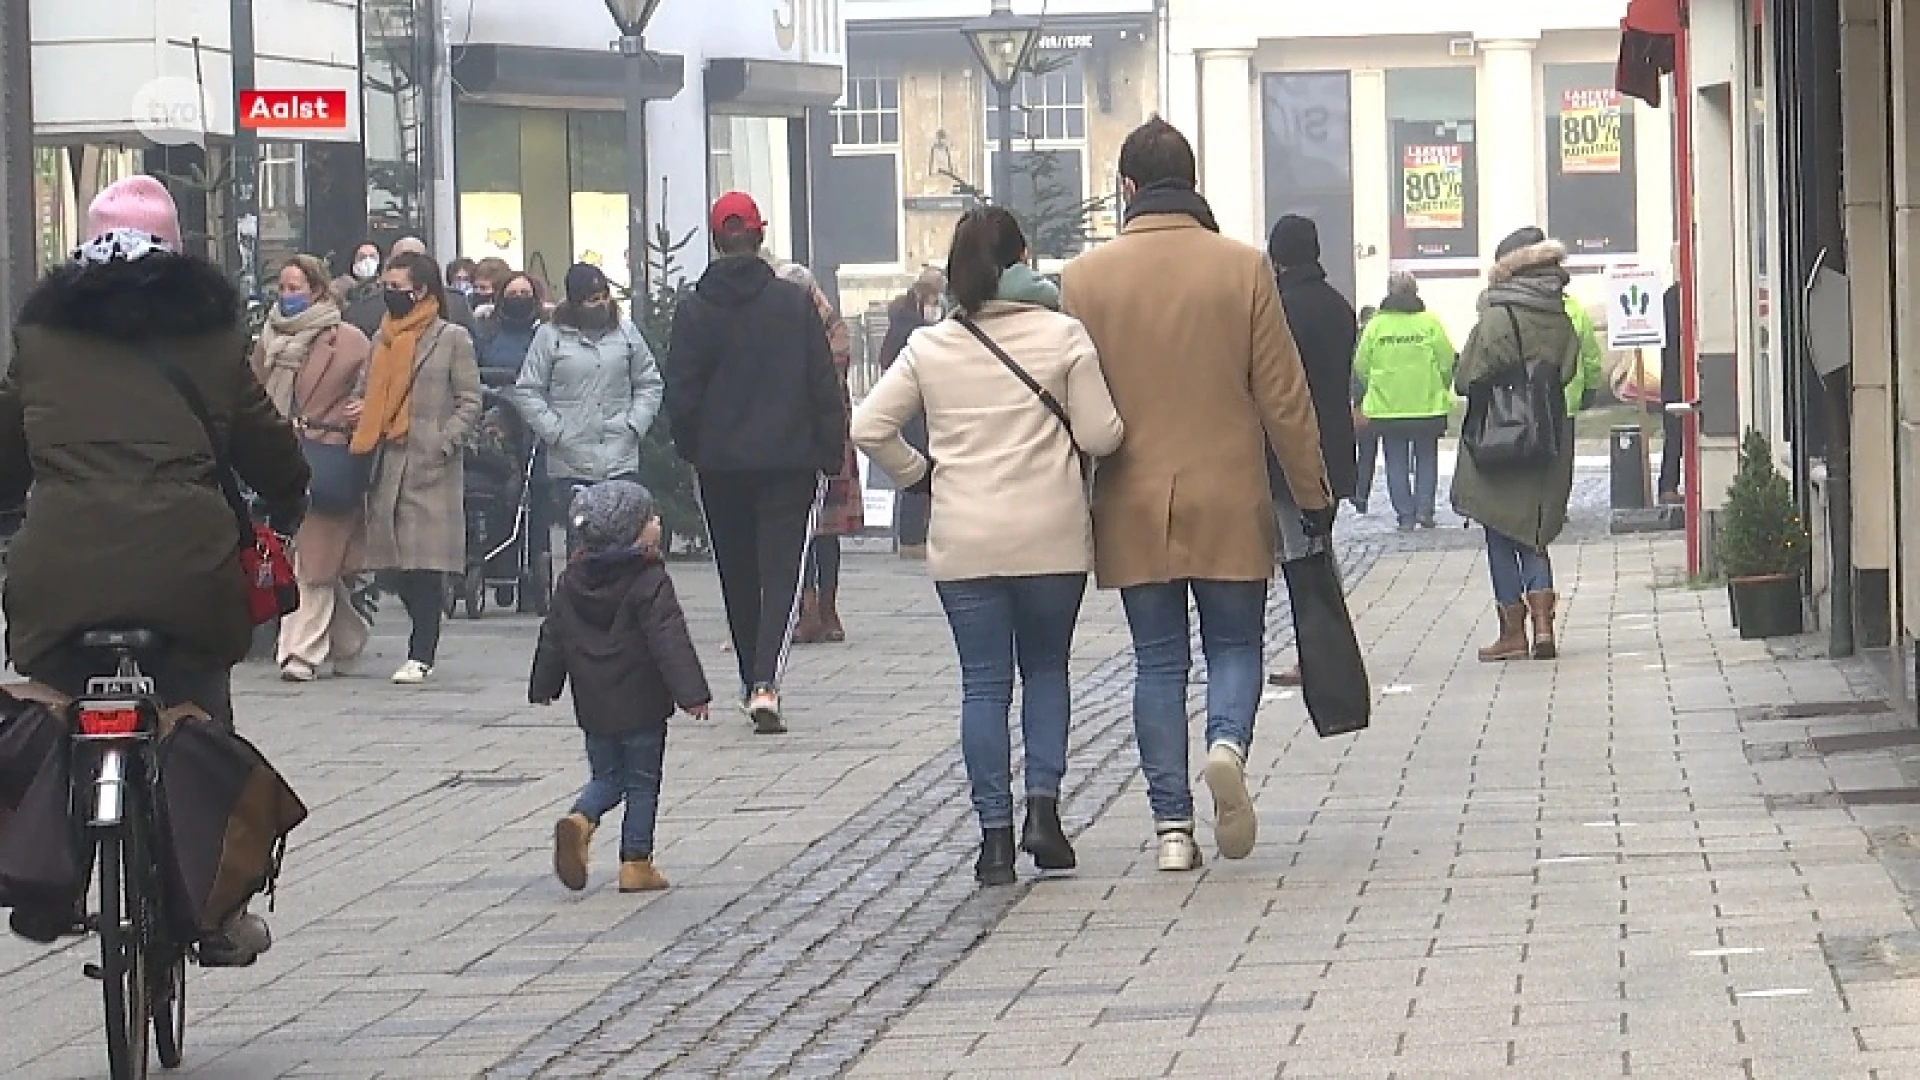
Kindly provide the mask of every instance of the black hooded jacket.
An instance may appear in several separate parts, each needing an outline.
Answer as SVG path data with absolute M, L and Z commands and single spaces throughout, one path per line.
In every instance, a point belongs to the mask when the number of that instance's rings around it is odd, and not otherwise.
M 15 360 L 0 388 L 0 506 L 27 505 L 26 519 L 11 546 L 4 598 L 8 654 L 17 670 L 33 676 L 82 629 L 143 627 L 163 634 L 174 663 L 211 668 L 231 666 L 244 658 L 253 636 L 237 554 L 239 527 L 216 482 L 215 462 L 207 433 L 157 361 L 181 371 L 201 394 L 231 466 L 279 518 L 295 516 L 305 500 L 310 471 L 290 425 L 273 406 L 246 361 L 248 345 L 238 292 L 215 266 L 190 256 L 154 255 L 129 263 L 61 266 L 49 272 L 28 296 L 14 334 Z
M 666 384 L 664 409 L 679 454 L 701 472 L 810 470 L 837 474 L 844 464 L 848 416 L 827 333 L 811 294 L 800 286 L 777 279 L 771 266 L 755 256 L 732 256 L 713 262 L 693 292 L 679 300 L 663 372 Z
M 1287 320 L 1301 357 L 1318 420 L 1328 481 L 1336 499 L 1352 498 L 1357 482 L 1357 450 L 1351 410 L 1353 358 L 1358 338 L 1357 318 L 1351 304 L 1328 282 L 1326 273 L 1318 263 L 1279 270 L 1277 281 Z M 1288 490 L 1280 467 L 1269 447 L 1269 473 L 1276 499 Z
M 585 556 L 568 567 L 558 583 L 552 607 L 541 628 L 529 683 L 529 700 L 535 704 L 553 701 L 570 684 L 578 724 L 590 734 L 620 736 L 661 727 L 679 709 L 709 704 L 711 693 L 670 578 L 657 554 L 635 550 Z

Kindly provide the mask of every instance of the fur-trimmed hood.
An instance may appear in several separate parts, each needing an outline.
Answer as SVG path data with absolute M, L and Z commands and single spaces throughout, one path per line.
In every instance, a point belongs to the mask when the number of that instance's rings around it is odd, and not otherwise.
M 1563 266 L 1567 255 L 1565 247 L 1558 240 L 1548 240 L 1516 249 L 1497 261 L 1489 274 L 1489 281 L 1495 285 L 1507 282 L 1528 271 L 1550 267 L 1564 271 Z
M 192 336 L 241 328 L 242 310 L 238 290 L 217 266 L 201 258 L 179 255 L 154 255 L 134 261 L 99 264 L 68 263 L 51 269 L 29 293 L 19 317 L 19 324 L 125 340 Z

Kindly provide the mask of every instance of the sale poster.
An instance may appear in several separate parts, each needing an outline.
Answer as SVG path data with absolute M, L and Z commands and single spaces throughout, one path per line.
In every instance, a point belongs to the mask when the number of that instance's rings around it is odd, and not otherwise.
M 1457 144 L 1438 145 L 1406 145 L 1403 150 L 1403 220 L 1407 230 L 1456 230 L 1464 227 L 1465 204 L 1464 181 L 1464 148 Z
M 1615 89 L 1571 89 L 1563 92 L 1560 111 L 1561 174 L 1568 175 L 1619 174 L 1622 167 L 1622 95 Z

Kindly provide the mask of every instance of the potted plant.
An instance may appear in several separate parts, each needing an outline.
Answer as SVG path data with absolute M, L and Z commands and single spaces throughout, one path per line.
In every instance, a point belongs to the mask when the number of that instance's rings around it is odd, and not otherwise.
M 1734 621 L 1744 640 L 1796 635 L 1803 632 L 1802 582 L 1809 563 L 1810 539 L 1786 478 L 1776 468 L 1768 440 L 1756 430 L 1749 430 L 1742 442 L 1738 468 L 1724 507 L 1718 541 L 1719 560 L 1727 577 Z

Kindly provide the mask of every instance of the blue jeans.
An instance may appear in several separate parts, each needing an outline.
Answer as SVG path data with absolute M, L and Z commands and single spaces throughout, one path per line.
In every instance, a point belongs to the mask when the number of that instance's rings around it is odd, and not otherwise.
M 1189 580 L 1124 588 L 1121 593 L 1137 656 L 1134 707 L 1135 732 L 1155 822 L 1190 822 L 1193 818 L 1189 753 L 1187 692 L 1191 662 L 1188 597 L 1192 596 L 1199 613 L 1202 643 L 1208 670 L 1206 739 L 1209 745 L 1223 740 L 1245 750 L 1250 746 L 1263 683 L 1263 650 L 1268 583 Z
M 597 826 L 605 815 L 624 801 L 626 805 L 621 832 L 620 855 L 622 862 L 652 858 L 667 732 L 666 726 L 625 735 L 586 734 L 585 741 L 591 776 L 572 808 Z
M 1402 526 L 1417 522 L 1430 523 L 1434 520 L 1438 481 L 1439 436 L 1426 434 L 1404 435 L 1389 427 L 1381 431 L 1387 471 L 1387 486 L 1396 517 Z
M 962 673 L 961 743 L 971 786 L 972 802 L 983 829 L 1012 826 L 1011 743 L 1008 724 L 1016 665 L 1023 685 L 1021 719 L 1025 751 L 1025 795 L 1057 798 L 1066 767 L 1070 713 L 1068 665 L 1072 640 L 1088 577 L 1083 573 L 938 582 L 937 589 L 953 635 Z
M 1552 591 L 1554 586 L 1550 557 L 1545 549 L 1535 550 L 1492 529 L 1485 529 L 1491 580 L 1498 604 L 1509 606 L 1521 603 L 1527 593 Z

